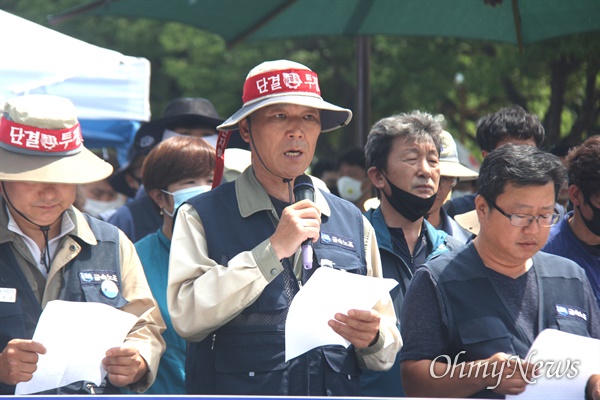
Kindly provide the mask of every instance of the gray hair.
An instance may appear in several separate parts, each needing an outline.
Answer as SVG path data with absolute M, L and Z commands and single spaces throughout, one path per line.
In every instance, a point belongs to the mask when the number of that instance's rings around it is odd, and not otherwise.
M 372 127 L 369 133 L 365 147 L 366 168 L 375 167 L 381 171 L 385 171 L 387 167 L 387 163 L 393 140 L 398 137 L 402 137 L 410 141 L 417 143 L 433 141 L 439 155 L 441 148 L 441 135 L 443 128 L 440 118 L 428 113 L 419 111 L 413 111 L 409 113 L 396 114 L 382 119 L 376 122 Z

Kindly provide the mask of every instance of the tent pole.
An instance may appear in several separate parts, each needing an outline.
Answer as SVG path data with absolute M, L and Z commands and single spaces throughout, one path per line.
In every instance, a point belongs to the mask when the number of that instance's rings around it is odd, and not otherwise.
M 356 102 L 356 120 L 354 125 L 355 129 L 354 136 L 354 145 L 363 149 L 370 127 L 370 37 L 364 36 L 357 36 L 355 46 L 357 73 Z

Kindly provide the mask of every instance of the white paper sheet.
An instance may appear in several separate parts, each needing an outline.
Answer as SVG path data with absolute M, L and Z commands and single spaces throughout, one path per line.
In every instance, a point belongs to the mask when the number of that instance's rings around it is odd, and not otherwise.
M 370 309 L 386 294 L 398 284 L 394 279 L 368 277 L 326 267 L 322 267 L 317 269 L 308 281 L 294 297 L 287 316 L 285 332 L 286 361 L 298 356 L 318 346 L 337 344 L 347 347 L 349 343 L 328 326 L 328 321 L 334 318 L 335 313 L 346 313 L 351 309 Z
M 527 360 L 534 364 L 538 362 L 544 362 L 545 367 L 542 371 L 542 376 L 536 379 L 534 383 L 529 384 L 524 392 L 517 396 L 506 395 L 506 400 L 549 400 L 553 399 L 560 400 L 566 400 L 573 399 L 580 400 L 584 398 L 585 385 L 591 374 L 600 374 L 600 340 L 580 336 L 551 329 L 545 329 L 535 340 L 528 354 Z
M 45 346 L 47 351 L 45 355 L 40 355 L 36 371 L 30 381 L 17 384 L 15 395 L 29 394 L 63 386 L 83 379 L 99 385 L 107 374 L 101 363 L 108 349 L 121 346 L 127 334 L 138 320 L 136 316 L 100 303 L 71 302 L 56 300 L 48 303 L 44 309 L 36 327 L 33 339 Z

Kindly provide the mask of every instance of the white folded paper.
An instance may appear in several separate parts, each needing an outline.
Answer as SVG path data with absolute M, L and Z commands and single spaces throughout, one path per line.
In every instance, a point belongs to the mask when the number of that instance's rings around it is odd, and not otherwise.
M 101 363 L 107 350 L 114 347 L 120 347 L 128 333 L 139 319 L 135 316 L 101 303 L 72 302 L 56 300 L 48 303 L 42 313 L 35 330 L 33 340 L 45 346 L 47 353 L 39 356 L 36 371 L 30 381 L 17 384 L 15 394 L 17 395 L 34 393 L 67 385 L 76 381 L 87 380 L 99 386 L 107 373 Z
M 318 346 L 338 344 L 348 347 L 349 343 L 328 326 L 328 321 L 334 318 L 335 313 L 346 313 L 352 309 L 366 310 L 371 308 L 393 288 L 398 284 L 394 279 L 370 277 L 351 273 L 326 267 L 317 268 L 308 281 L 294 297 L 287 316 L 285 331 L 286 361 L 296 357 Z
M 600 374 L 600 340 L 567 333 L 552 329 L 546 329 L 539 334 L 528 353 L 526 361 L 532 364 L 540 363 L 542 365 L 541 376 L 535 379 L 535 383 L 530 383 L 522 394 L 515 396 L 507 395 L 506 400 L 537 400 L 541 399 L 548 400 L 580 400 L 584 398 L 585 388 L 587 381 L 592 374 Z

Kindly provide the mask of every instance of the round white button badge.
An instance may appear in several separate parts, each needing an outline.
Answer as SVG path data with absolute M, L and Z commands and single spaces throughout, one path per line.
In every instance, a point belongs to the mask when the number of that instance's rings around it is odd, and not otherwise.
M 101 290 L 104 296 L 110 299 L 114 299 L 117 295 L 119 290 L 118 287 L 115 282 L 108 280 L 104 280 L 101 285 Z

